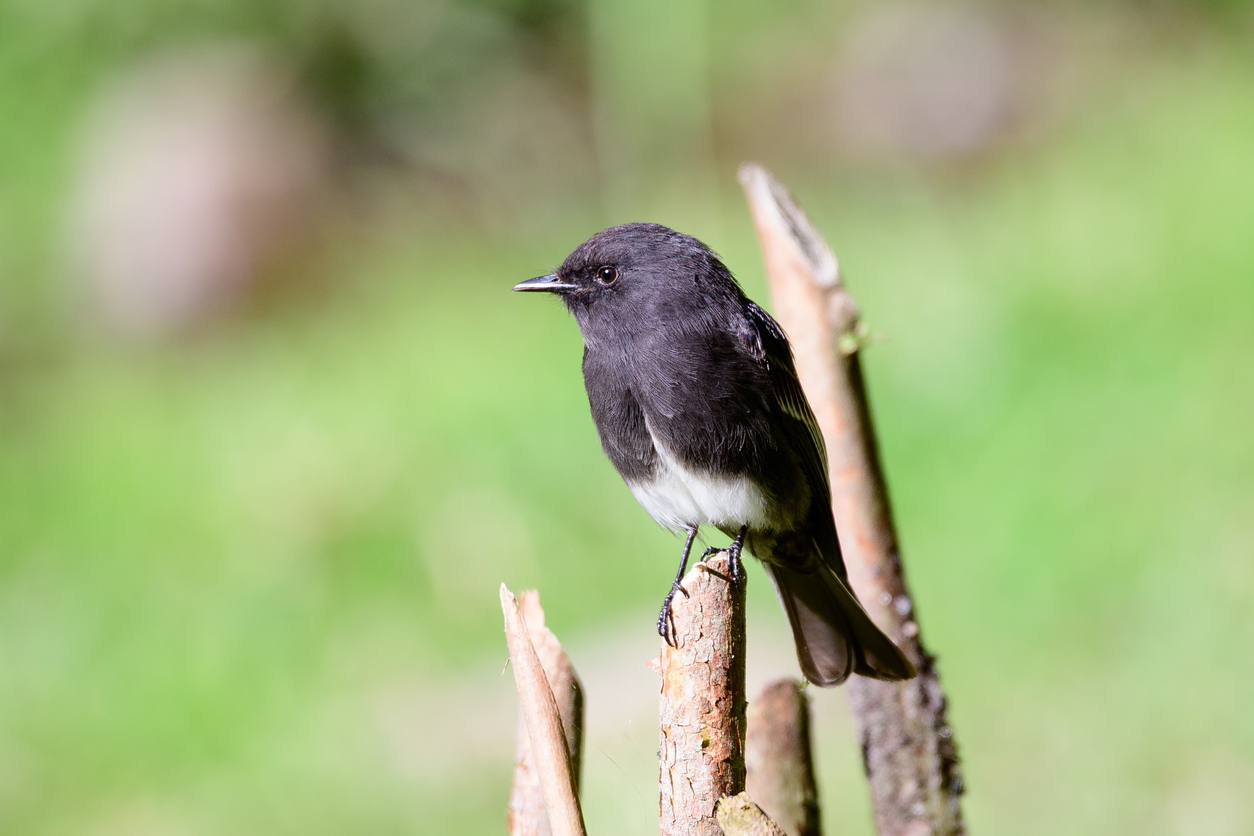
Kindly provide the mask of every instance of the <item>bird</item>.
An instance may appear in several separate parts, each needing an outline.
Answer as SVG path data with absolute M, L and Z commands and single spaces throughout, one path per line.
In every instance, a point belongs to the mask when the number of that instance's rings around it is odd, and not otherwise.
M 789 341 L 779 323 L 747 297 L 720 258 L 701 241 L 659 224 L 631 223 L 600 231 L 575 249 L 554 272 L 516 284 L 512 290 L 556 294 L 579 326 L 584 345 L 582 371 L 592 416 L 604 452 L 638 502 L 661 527 L 686 535 L 679 569 L 658 615 L 658 632 L 670 645 L 676 642 L 670 605 L 681 584 L 699 528 L 711 526 L 733 539 L 727 550 L 732 584 L 743 582 L 742 550 L 746 548 L 765 567 L 792 628 L 799 664 L 807 680 L 820 687 L 838 686 L 852 674 L 893 682 L 917 675 L 911 660 L 872 621 L 850 588 L 832 512 L 824 440 L 796 373 Z

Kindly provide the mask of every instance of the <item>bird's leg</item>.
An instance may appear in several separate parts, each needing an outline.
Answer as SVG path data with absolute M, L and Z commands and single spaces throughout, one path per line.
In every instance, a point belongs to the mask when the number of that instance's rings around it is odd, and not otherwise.
M 674 581 L 664 600 L 658 617 L 657 626 L 659 635 L 672 647 L 679 646 L 671 610 L 672 601 L 677 591 L 683 593 L 685 597 L 689 597 L 689 593 L 682 587 L 681 582 L 686 570 L 690 552 L 698 530 L 697 525 L 689 529 L 683 550 L 681 562 Z
M 747 524 L 740 528 L 735 538 L 727 550 L 729 562 L 729 568 L 731 575 L 731 583 L 734 588 L 739 589 L 743 580 L 744 575 L 743 564 L 741 560 L 743 545 L 747 532 Z

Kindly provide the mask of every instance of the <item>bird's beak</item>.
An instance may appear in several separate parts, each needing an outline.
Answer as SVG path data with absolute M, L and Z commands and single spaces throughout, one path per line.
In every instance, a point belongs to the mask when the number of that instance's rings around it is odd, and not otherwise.
M 531 291 L 559 293 L 575 289 L 576 285 L 561 280 L 556 273 L 553 273 L 524 281 L 514 286 L 513 291 Z

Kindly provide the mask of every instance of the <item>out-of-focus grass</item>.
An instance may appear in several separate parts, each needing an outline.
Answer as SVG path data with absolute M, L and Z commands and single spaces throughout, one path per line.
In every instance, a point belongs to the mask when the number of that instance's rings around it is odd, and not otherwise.
M 555 303 L 508 294 L 511 283 L 545 270 L 594 229 L 574 228 L 525 241 L 425 237 L 412 243 L 346 249 L 320 297 L 256 313 L 174 348 L 116 348 L 88 341 L 7 363 L 0 391 L 0 831 L 7 833 L 488 833 L 500 831 L 513 738 L 501 738 L 498 758 L 469 762 L 423 744 L 447 717 L 421 714 L 400 760 L 378 716 L 408 688 L 451 682 L 503 662 L 495 585 L 540 586 L 552 626 L 571 641 L 627 618 L 648 632 L 678 544 L 654 528 L 601 458 L 580 385 L 578 332 Z M 874 333 L 884 337 L 866 352 L 873 397 L 910 573 L 928 640 L 940 653 L 971 791 L 967 804 L 973 833 L 1248 833 L 1254 824 L 1254 722 L 1249 715 L 1254 631 L 1254 191 L 1254 72 L 1240 52 L 1219 47 L 1161 59 L 1128 100 L 1109 101 L 1047 147 L 1009 158 L 962 187 L 922 178 L 793 183 L 799 197 L 830 236 Z M 855 752 L 825 750 L 822 783 L 832 830 L 869 833 Z M 759 261 L 744 211 L 731 193 L 711 239 L 755 296 L 764 296 Z M 651 822 L 651 787 L 634 772 L 621 793 L 643 792 L 644 824 Z M 755 613 L 770 613 L 769 592 L 754 574 Z M 600 820 L 602 832 L 637 832 L 637 823 Z

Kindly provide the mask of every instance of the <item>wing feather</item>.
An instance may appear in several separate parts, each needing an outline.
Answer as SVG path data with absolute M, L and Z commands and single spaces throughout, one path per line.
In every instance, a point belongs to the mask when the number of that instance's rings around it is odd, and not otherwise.
M 794 365 L 791 348 L 782 329 L 774 319 L 755 303 L 748 302 L 745 310 L 746 316 L 754 331 L 750 338 L 756 343 L 755 352 L 766 367 L 773 391 L 774 404 L 783 423 L 790 431 L 796 452 L 801 456 L 814 486 L 821 484 L 825 495 L 830 495 L 826 450 L 821 431 L 799 381 Z

